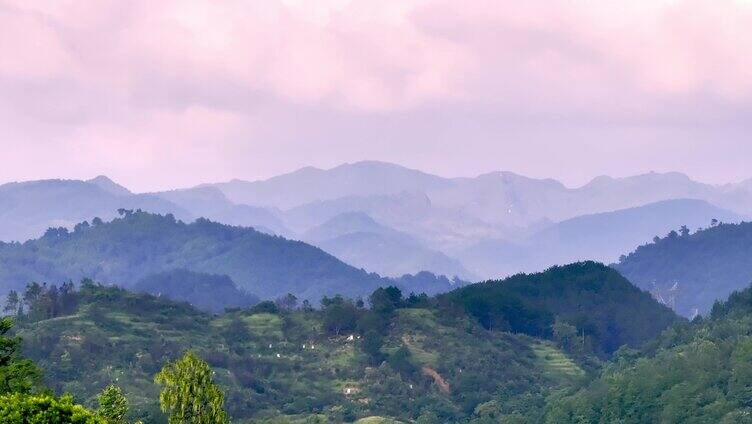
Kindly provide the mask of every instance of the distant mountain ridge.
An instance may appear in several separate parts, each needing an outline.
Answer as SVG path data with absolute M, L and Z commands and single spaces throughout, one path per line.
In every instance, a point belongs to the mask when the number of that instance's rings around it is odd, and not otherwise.
M 616 262 L 620 256 L 634 250 L 639 246 L 648 243 L 654 236 L 663 236 L 685 225 L 692 229 L 709 226 L 713 219 L 730 223 L 740 222 L 744 218 L 734 213 L 714 206 L 702 200 L 679 199 L 658 202 L 638 207 L 577 217 L 548 226 L 519 242 L 512 242 L 505 240 L 485 240 L 462 251 L 456 252 L 455 256 L 473 271 L 482 275 L 504 276 L 520 272 L 534 272 L 554 265 L 586 260 L 593 260 L 605 263 Z
M 323 224 L 312 229 L 305 233 L 302 238 L 352 265 L 386 276 L 397 277 L 407 274 L 414 274 L 427 270 L 450 277 L 458 277 L 468 281 L 476 278 L 462 264 L 442 253 L 428 248 L 410 235 L 379 224 L 366 214 L 361 212 L 348 212 L 336 216 Z
M 4 184 L 0 186 L 0 241 L 23 241 L 41 236 L 49 227 L 72 227 L 79 222 L 97 217 L 107 220 L 117 217 L 117 209 L 142 209 L 157 213 L 171 213 L 181 219 L 191 219 L 191 214 L 182 208 L 157 196 L 146 194 L 136 194 L 124 193 L 100 177 L 90 182 L 71 180 L 45 180 Z
M 492 172 L 473 177 L 445 178 L 382 162 L 360 162 L 344 165 L 327 170 L 308 168 L 266 180 L 214 184 L 232 200 L 263 206 L 280 207 L 282 219 L 296 232 L 303 233 L 342 213 L 363 212 L 385 225 L 409 234 L 431 248 L 450 255 L 483 241 L 500 240 L 513 243 L 524 240 L 548 226 L 582 216 L 620 211 L 671 200 L 700 200 L 742 217 L 752 215 L 752 184 L 742 182 L 737 184 L 713 185 L 697 182 L 678 172 L 651 173 L 619 178 L 601 176 L 580 187 L 570 188 L 556 180 L 528 178 L 509 172 Z M 277 195 L 285 192 L 283 202 Z
M 447 206 L 462 204 L 466 206 L 502 206 L 487 221 L 492 222 L 507 214 L 528 213 L 530 221 L 546 216 L 554 222 L 589 213 L 607 212 L 672 199 L 701 199 L 741 214 L 752 214 L 752 184 L 744 182 L 717 186 L 697 182 L 678 172 L 658 173 L 654 172 L 628 177 L 598 176 L 582 187 L 569 188 L 557 180 L 528 178 L 511 172 L 491 172 L 474 177 L 446 178 L 384 162 L 364 161 L 340 166 L 326 170 L 310 167 L 268 179 L 251 182 L 236 180 L 226 183 L 211 184 L 224 192 L 231 200 L 241 203 L 289 209 L 318 201 L 325 201 L 352 196 L 372 196 L 393 195 L 405 192 L 424 192 L 436 205 Z
M 176 220 L 172 215 L 159 215 L 138 211 L 121 211 L 122 216 L 109 222 L 80 223 L 72 232 L 62 228 L 49 229 L 43 237 L 23 243 L 0 243 L 0 290 L 4 293 L 12 289 L 19 290 L 32 281 L 51 283 L 89 278 L 130 288 L 145 278 L 158 274 L 183 269 L 194 273 L 224 275 L 232 279 L 239 288 L 265 299 L 273 299 L 291 293 L 302 299 L 317 301 L 323 296 L 339 294 L 355 298 L 369 294 L 378 287 L 396 284 L 410 292 L 409 279 L 393 280 L 352 267 L 318 248 L 304 243 L 262 233 L 250 228 L 234 227 L 201 219 L 189 224 Z M 448 290 L 447 281 L 435 280 L 439 286 L 433 292 Z
M 462 273 L 467 277 L 495 278 L 521 271 L 532 271 L 562 261 L 592 259 L 609 261 L 680 225 L 703 226 L 710 217 L 735 222 L 752 215 L 752 183 L 745 181 L 737 184 L 715 185 L 699 183 L 680 173 L 652 173 L 620 178 L 601 176 L 580 187 L 571 188 L 554 179 L 529 178 L 509 172 L 489 172 L 476 177 L 446 178 L 384 162 L 365 161 L 324 169 L 309 167 L 265 180 L 227 182 L 139 195 L 103 176 L 86 181 L 41 181 L 0 185 L 0 240 L 25 240 L 38 237 L 49 227 L 68 227 L 97 216 L 107 221 L 115 217 L 117 209 L 140 209 L 161 214 L 170 213 L 186 223 L 200 217 L 227 224 L 243 226 L 292 239 L 307 239 L 309 232 L 344 214 L 361 213 L 396 232 L 389 235 L 346 234 L 325 246 L 323 238 L 315 241 L 343 259 L 388 275 L 399 275 L 406 270 L 421 271 L 405 261 L 368 262 L 373 246 L 404 245 L 405 237 L 392 238 L 397 233 L 407 236 L 414 245 L 438 254 L 411 262 L 435 273 Z M 618 231 L 619 227 L 635 228 L 629 211 L 645 207 L 639 215 L 646 221 L 639 232 Z M 676 200 L 677 212 L 672 214 L 650 205 Z M 600 213 L 610 216 L 608 232 L 599 227 Z M 602 244 L 606 233 L 618 237 L 614 243 Z M 531 260 L 531 248 L 539 249 L 539 253 Z M 678 201 L 699 201 L 693 204 L 682 204 Z M 643 230 L 653 228 L 655 235 Z
M 426 191 L 443 186 L 448 183 L 446 179 L 389 163 L 373 161 L 363 161 L 352 164 L 345 164 L 326 170 L 310 167 L 306 167 L 290 173 L 281 175 L 262 181 L 250 181 L 235 180 L 225 183 L 210 184 L 222 190 L 233 202 L 259 206 L 270 206 L 286 209 L 312 202 L 330 200 L 353 195 L 368 196 L 394 194 L 404 191 Z
M 222 192 L 215 188 L 177 190 L 165 192 L 136 194 L 102 175 L 90 180 L 45 180 L 0 184 L 0 241 L 23 241 L 39 237 L 50 227 L 65 227 L 72 229 L 77 223 L 98 218 L 108 221 L 116 217 L 118 209 L 139 209 L 155 213 L 165 214 L 169 213 L 184 221 L 190 221 L 202 217 L 233 225 L 241 225 L 276 234 L 289 234 L 289 231 L 274 210 L 235 204 L 229 201 Z

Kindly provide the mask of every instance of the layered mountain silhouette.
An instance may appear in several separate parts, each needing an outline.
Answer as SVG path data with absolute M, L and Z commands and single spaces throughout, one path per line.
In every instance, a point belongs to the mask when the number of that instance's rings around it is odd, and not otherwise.
M 179 269 L 205 274 L 227 275 L 239 288 L 264 298 L 274 298 L 290 293 L 302 298 L 316 300 L 324 295 L 342 294 L 353 297 L 364 296 L 380 286 L 389 285 L 391 281 L 352 267 L 313 246 L 262 233 L 249 228 L 227 226 L 202 219 L 188 225 L 169 215 L 157 215 L 144 212 L 124 211 L 122 216 L 107 223 L 79 224 L 73 232 L 62 229 L 50 229 L 42 238 L 22 243 L 0 244 L 0 287 L 19 290 L 30 281 L 55 282 L 93 278 L 131 288 L 144 278 L 157 274 Z
M 189 219 L 191 214 L 177 205 L 154 195 L 144 194 L 132 194 L 105 177 L 99 177 L 89 182 L 72 180 L 44 180 L 0 185 L 0 241 L 23 241 L 41 236 L 49 227 L 66 227 L 71 228 L 79 222 L 97 217 L 107 220 L 117 217 L 117 209 L 141 209 L 159 213 L 171 213 L 182 219 Z
M 171 214 L 187 223 L 200 218 L 311 242 L 349 263 L 371 272 L 393 276 L 425 270 L 440 274 L 470 278 L 496 278 L 522 271 L 536 271 L 553 264 L 588 259 L 611 262 L 649 240 L 684 225 L 694 228 L 708 225 L 711 218 L 734 223 L 752 214 L 752 180 L 719 186 L 699 183 L 680 173 L 653 173 L 621 178 L 601 176 L 580 187 L 570 188 L 553 179 L 534 179 L 507 172 L 493 172 L 470 178 L 446 178 L 384 162 L 366 161 L 324 169 L 309 167 L 265 180 L 204 184 L 197 187 L 139 195 L 103 176 L 87 181 L 49 180 L 0 185 L 0 241 L 36 239 L 49 227 L 73 227 L 76 223 L 98 217 L 106 221 L 116 217 L 118 208 Z M 331 232 L 355 216 L 368 217 L 376 226 Z
M 742 221 L 742 216 L 700 200 L 680 199 L 653 203 L 643 206 L 610 212 L 580 216 L 551 225 L 518 242 L 497 239 L 485 240 L 456 253 L 461 262 L 480 275 L 507 275 L 519 272 L 534 272 L 554 265 L 586 260 L 593 260 L 605 263 L 615 262 L 623 255 L 650 241 L 654 236 L 663 236 L 684 225 L 692 230 L 709 226 L 714 219 L 730 223 Z
M 350 212 L 338 215 L 319 226 L 315 227 L 304 234 L 302 239 L 317 246 L 352 265 L 376 272 L 382 275 L 396 277 L 406 274 L 412 274 L 425 270 L 452 277 L 459 277 L 465 280 L 471 280 L 475 277 L 457 261 L 440 252 L 427 248 L 410 235 L 379 224 L 366 214 L 361 212 Z

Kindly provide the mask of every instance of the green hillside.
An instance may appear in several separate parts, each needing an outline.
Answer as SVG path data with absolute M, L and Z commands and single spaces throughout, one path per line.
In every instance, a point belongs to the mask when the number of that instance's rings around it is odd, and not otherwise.
M 679 232 L 673 231 L 663 238 L 656 237 L 652 243 L 639 247 L 636 251 L 621 259 L 614 267 L 632 282 L 643 289 L 652 291 L 661 296 L 667 304 L 671 304 L 682 315 L 690 317 L 697 313 L 706 314 L 716 300 L 725 300 L 733 291 L 742 289 L 752 282 L 752 222 L 739 224 L 720 224 L 692 233 L 686 228 Z
M 549 404 L 546 419 L 547 423 L 602 423 L 606 422 L 637 423 L 655 422 L 668 423 L 752 423 L 752 406 L 750 402 L 752 394 L 752 288 L 732 295 L 727 302 L 716 304 L 709 319 L 697 319 L 690 324 L 685 324 L 667 331 L 660 337 L 639 351 L 624 350 L 619 352 L 600 377 L 583 389 L 562 397 Z
M 468 313 L 475 317 L 487 328 L 523 333 L 538 337 L 559 339 L 573 351 L 591 351 L 605 358 L 624 344 L 635 348 L 653 338 L 676 321 L 677 317 L 670 309 L 657 303 L 649 294 L 638 289 L 617 272 L 607 266 L 593 262 L 583 262 L 564 266 L 553 267 L 542 273 L 517 275 L 501 281 L 492 281 L 467 286 L 443 296 L 449 300 L 461 304 Z
M 335 423 L 366 418 L 363 422 L 392 422 L 372 417 L 386 417 L 406 422 L 456 422 L 488 416 L 528 417 L 531 423 L 540 419 L 548 392 L 580 382 L 586 376 L 579 363 L 550 342 L 511 333 L 486 330 L 473 319 L 455 308 L 443 307 L 427 297 L 393 297 L 395 290 L 379 290 L 372 295 L 373 310 L 338 297 L 325 299 L 323 309 L 295 308 L 294 302 L 280 309 L 270 302 L 218 316 L 205 314 L 185 304 L 85 282 L 75 296 L 74 308 L 61 308 L 58 316 L 43 315 L 52 308 L 44 287 L 34 306 L 28 308 L 18 328 L 26 354 L 44 370 L 45 382 L 58 393 L 69 392 L 86 405 L 93 405 L 95 395 L 113 381 L 124 389 L 131 403 L 134 418 L 159 424 L 164 418 L 157 408 L 157 391 L 152 378 L 165 362 L 179 357 L 185 349 L 193 349 L 210 363 L 227 398 L 227 409 L 236 422 L 310 422 L 313 413 Z
M 130 287 L 145 276 L 177 269 L 186 269 L 196 272 L 229 276 L 241 289 L 264 298 L 275 298 L 291 292 L 301 298 L 316 300 L 326 294 L 341 294 L 354 297 L 366 295 L 378 286 L 387 285 L 389 281 L 350 266 L 317 248 L 307 244 L 261 233 L 250 228 L 233 227 L 200 219 L 190 224 L 183 223 L 170 215 L 157 215 L 139 211 L 121 211 L 121 217 L 107 223 L 98 220 L 77 225 L 74 231 L 51 229 L 41 238 L 23 243 L 0 243 L 0 295 L 12 289 L 20 290 L 29 281 L 48 282 L 77 281 L 83 278 L 89 278 Z

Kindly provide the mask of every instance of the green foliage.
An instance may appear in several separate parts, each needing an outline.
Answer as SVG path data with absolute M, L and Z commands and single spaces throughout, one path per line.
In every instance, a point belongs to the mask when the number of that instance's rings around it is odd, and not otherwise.
M 195 355 L 192 351 L 188 351 L 181 359 L 166 365 L 155 377 L 155 382 L 163 387 L 159 397 L 161 406 L 163 411 L 169 414 L 169 424 L 219 424 L 229 422 L 224 407 L 224 394 L 214 382 L 212 370 L 207 363 Z
M 74 286 L 71 282 L 63 283 L 59 288 L 55 285 L 39 284 L 35 282 L 27 285 L 24 292 L 22 301 L 18 300 L 18 295 L 16 294 L 14 299 L 9 298 L 9 303 L 6 307 L 8 310 L 11 302 L 17 305 L 13 313 L 19 317 L 26 320 L 35 321 L 53 318 L 72 313 L 75 309 L 77 305 L 77 297 Z
M 324 328 L 329 334 L 336 335 L 346 331 L 354 331 L 359 317 L 360 317 L 360 311 L 351 300 L 346 299 L 339 295 L 331 298 L 324 297 L 321 301 L 324 316 L 323 321 Z
M 715 301 L 724 299 L 734 291 L 746 287 L 752 280 L 752 263 L 749 259 L 752 254 L 752 222 L 736 224 L 717 224 L 692 234 L 672 232 L 662 238 L 656 237 L 652 243 L 641 246 L 613 266 L 638 287 L 659 293 L 668 301 L 672 300 L 678 313 L 688 317 L 693 316 L 696 311 L 702 314 L 708 313 Z
M 32 395 L 17 393 L 0 396 L 0 421 L 4 424 L 108 424 L 108 422 L 98 417 L 93 413 L 82 406 L 75 404 L 71 396 L 64 396 L 59 399 L 49 395 Z
M 638 289 L 611 268 L 592 262 L 583 262 L 564 266 L 553 267 L 542 273 L 516 275 L 501 281 L 491 281 L 462 288 L 439 298 L 459 305 L 478 320 L 485 328 L 503 330 L 546 338 L 560 338 L 570 352 L 576 352 L 570 341 L 563 339 L 564 323 L 575 328 L 583 351 L 592 352 L 605 358 L 623 345 L 637 347 L 658 335 L 678 319 L 668 308 L 657 303 L 649 294 Z
M 551 399 L 546 416 L 548 423 L 591 423 L 614 422 L 634 423 L 653 422 L 676 423 L 742 423 L 751 421 L 752 407 L 752 288 L 732 296 L 732 300 L 718 306 L 718 313 L 710 319 L 697 321 L 672 328 L 638 352 L 621 349 L 600 377 L 581 390 Z
M 11 393 L 28 393 L 39 384 L 41 377 L 41 372 L 31 360 L 25 359 L 20 357 L 18 351 L 20 343 L 20 338 L 7 336 L 13 325 L 13 320 L 8 317 L 4 318 L 0 318 L 0 395 Z
M 205 314 L 185 304 L 90 283 L 82 285 L 77 311 L 71 315 L 23 324 L 18 333 L 23 334 L 25 351 L 45 370 L 47 384 L 58 393 L 68 392 L 87 403 L 94 403 L 105 382 L 115 381 L 127 393 L 132 417 L 151 423 L 166 422 L 158 406 L 159 391 L 153 377 L 169 359 L 178 357 L 191 348 L 217 372 L 211 377 L 224 390 L 228 414 L 240 421 L 302 422 L 309 416 L 334 422 L 369 416 L 389 417 L 406 422 L 435 415 L 442 423 L 471 419 L 478 404 L 497 399 L 505 408 L 536 417 L 544 411 L 540 400 L 550 388 L 570 385 L 581 378 L 579 373 L 561 373 L 557 367 L 544 366 L 537 352 L 539 343 L 532 338 L 485 329 L 462 312 L 448 313 L 426 298 L 418 302 L 426 307 L 406 308 L 407 300 L 402 300 L 394 310 L 383 314 L 363 308 L 344 298 L 323 302 L 330 306 L 339 305 L 355 313 L 351 325 L 337 335 L 326 309 L 285 310 L 274 313 L 240 309 L 220 316 Z M 574 370 L 579 362 L 566 362 L 567 355 L 551 345 L 546 355 Z
M 125 424 L 128 411 L 128 402 L 121 389 L 114 385 L 109 385 L 101 392 L 97 399 L 99 407 L 96 414 L 108 424 Z
M 375 312 L 383 315 L 391 313 L 401 305 L 402 299 L 402 292 L 397 287 L 389 286 L 389 287 L 376 289 L 369 297 L 369 301 L 371 305 L 371 309 Z

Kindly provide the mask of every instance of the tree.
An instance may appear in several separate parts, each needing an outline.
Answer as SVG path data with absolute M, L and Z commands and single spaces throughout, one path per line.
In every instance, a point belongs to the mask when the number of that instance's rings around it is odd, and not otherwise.
M 570 353 L 581 353 L 581 344 L 578 340 L 578 332 L 576 327 L 568 323 L 561 320 L 557 317 L 554 324 L 553 323 L 552 331 L 554 339 L 562 349 Z
M 412 355 L 409 349 L 404 345 L 399 348 L 389 356 L 388 361 L 389 365 L 396 371 L 400 373 L 403 377 L 410 377 L 416 373 L 418 369 L 412 362 L 411 359 Z
M 35 320 L 40 319 L 39 315 L 41 315 L 40 306 L 40 299 L 45 289 L 39 284 L 35 282 L 27 284 L 23 297 L 23 300 L 26 305 L 27 309 L 27 313 L 30 315 L 30 319 Z
M 2 318 L 0 321 L 0 395 L 11 393 L 29 393 L 34 387 L 38 385 L 41 379 L 41 372 L 31 360 L 26 359 L 19 357 L 18 350 L 20 343 L 20 338 L 8 337 L 6 335 L 12 327 L 13 323 L 12 318 Z
M 212 424 L 229 423 L 228 418 L 224 409 L 224 394 L 213 381 L 213 372 L 207 363 L 189 350 L 181 359 L 167 364 L 155 377 L 155 383 L 163 387 L 160 396 L 160 404 L 162 411 L 169 414 L 169 424 Z
M 7 295 L 6 304 L 4 308 L 4 312 L 9 315 L 17 315 L 19 310 L 20 303 L 20 299 L 18 294 L 15 290 L 11 290 Z
M 97 415 L 103 419 L 108 424 L 125 424 L 128 410 L 128 402 L 121 389 L 114 385 L 109 385 L 101 392 L 97 399 L 98 400 L 99 408 L 97 411 Z
M 399 307 L 402 301 L 402 293 L 400 289 L 394 286 L 390 286 L 385 288 L 378 288 L 370 295 L 369 300 L 373 311 L 382 314 L 389 314 Z
M 72 397 L 68 396 L 57 398 L 45 394 L 41 395 L 32 395 L 15 393 L 13 394 L 0 395 L 0 423 L 24 424 L 108 424 L 109 423 L 82 406 L 74 403 Z
M 289 311 L 293 310 L 297 307 L 298 301 L 297 297 L 289 292 L 288 294 L 282 297 L 278 298 L 275 302 L 279 309 Z
M 240 317 L 236 317 L 230 321 L 230 323 L 221 333 L 223 337 L 232 351 L 239 354 L 242 353 L 243 344 L 251 338 L 251 334 L 246 323 Z
M 332 299 L 324 297 L 321 302 L 323 307 L 323 324 L 325 329 L 328 333 L 338 335 L 343 331 L 350 331 L 355 329 L 359 316 L 359 311 L 352 301 L 345 299 L 341 296 L 337 295 Z

